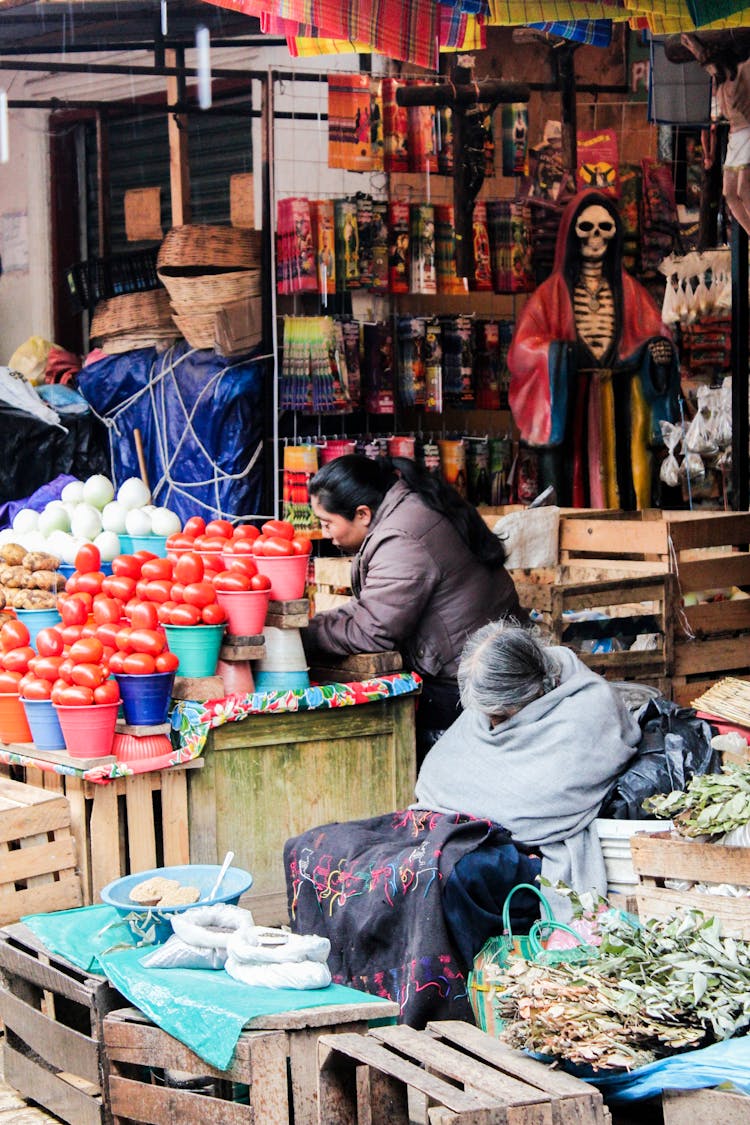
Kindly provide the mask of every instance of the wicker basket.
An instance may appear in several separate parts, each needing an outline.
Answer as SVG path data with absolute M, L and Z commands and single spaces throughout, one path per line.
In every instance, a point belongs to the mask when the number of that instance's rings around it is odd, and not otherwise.
M 173 228 L 167 234 L 160 248 L 157 260 L 157 268 L 164 275 L 183 275 L 207 274 L 216 271 L 246 269 L 258 269 L 261 264 L 261 232 L 251 230 L 221 226 L 193 224 Z
M 205 349 L 213 349 L 215 344 L 215 311 L 204 313 L 197 313 L 181 316 L 173 314 L 173 320 L 180 332 L 192 348 Z
M 166 331 L 171 327 L 169 296 L 166 290 L 161 289 L 120 295 L 98 302 L 92 318 L 90 329 L 90 336 L 96 339 L 124 335 L 147 333 L 149 328 Z
M 260 270 L 243 270 L 233 272 L 192 277 L 165 275 L 161 278 L 169 294 L 174 310 L 180 315 L 188 315 L 195 311 L 204 311 L 213 310 L 240 299 L 260 295 L 261 291 Z
M 176 342 L 179 337 L 179 331 L 172 321 L 167 329 L 156 329 L 104 337 L 100 338 L 99 347 L 107 354 L 119 354 L 145 348 L 155 348 L 162 350 Z

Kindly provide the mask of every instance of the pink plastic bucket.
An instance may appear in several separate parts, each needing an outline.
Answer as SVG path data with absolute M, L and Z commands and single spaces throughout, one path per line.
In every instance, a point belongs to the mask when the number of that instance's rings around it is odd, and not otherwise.
M 269 590 L 252 591 L 224 591 L 216 590 L 217 603 L 226 610 L 228 621 L 228 632 L 235 635 L 246 636 L 257 636 L 262 634 L 271 593 Z
M 270 579 L 272 584 L 270 594 L 272 600 L 284 601 L 299 599 L 305 597 L 308 564 L 310 555 L 300 555 L 273 557 L 254 556 L 254 560 L 260 573 L 265 575 Z
M 65 740 L 66 748 L 70 756 L 83 759 L 104 757 L 113 753 L 113 743 L 119 703 L 74 707 L 55 705 Z

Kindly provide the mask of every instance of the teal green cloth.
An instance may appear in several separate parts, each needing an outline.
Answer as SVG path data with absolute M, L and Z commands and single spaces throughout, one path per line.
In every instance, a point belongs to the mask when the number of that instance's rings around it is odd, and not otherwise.
M 324 1005 L 362 1003 L 362 992 L 340 985 L 315 990 L 271 989 L 250 986 L 235 980 L 224 971 L 189 969 L 147 969 L 139 963 L 151 947 L 133 947 L 129 927 L 111 906 L 98 905 L 48 914 L 29 915 L 22 919 L 47 948 L 87 972 L 102 973 L 127 999 L 161 1028 L 186 1045 L 208 1063 L 222 1070 L 228 1069 L 243 1026 L 254 1017 Z M 128 948 L 112 948 L 127 944 Z
M 697 28 L 721 19 L 731 17 L 746 9 L 748 5 L 746 0 L 687 0 L 688 8 Z

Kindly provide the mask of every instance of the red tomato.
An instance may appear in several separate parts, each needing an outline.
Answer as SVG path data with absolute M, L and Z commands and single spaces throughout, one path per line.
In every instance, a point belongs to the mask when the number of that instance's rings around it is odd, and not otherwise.
M 88 607 L 84 599 L 81 598 L 77 595 L 58 599 L 58 607 L 64 626 L 82 625 L 86 622 L 88 615 Z M 2 635 L 0 632 L 0 640 Z
M 151 602 L 160 603 L 171 599 L 172 584 L 170 580 L 165 578 L 150 581 L 147 583 L 146 594 L 146 599 Z
M 0 645 L 5 653 L 16 648 L 25 647 L 29 645 L 30 637 L 29 631 L 26 625 L 22 622 L 14 619 L 6 622 L 0 629 Z
M 171 600 L 157 606 L 158 621 L 160 625 L 170 623 L 171 619 L 171 611 L 179 604 L 175 601 Z
M 65 680 L 60 679 L 53 683 L 50 698 L 54 704 L 60 704 L 60 693 L 68 686 Z
M 63 676 L 63 665 L 68 670 L 68 663 L 72 669 L 72 661 L 68 662 L 61 656 L 50 656 L 48 657 L 38 657 L 34 664 L 34 674 L 37 678 L 48 681 L 52 683 Z
M 135 552 L 134 557 L 141 560 L 142 566 L 147 561 L 160 557 L 154 553 L 144 549 Z
M 33 679 L 24 685 L 20 695 L 29 700 L 45 700 L 50 699 L 53 685 L 49 681 L 36 679 Z
M 93 614 L 94 620 L 97 625 L 114 624 L 120 620 L 122 615 L 122 603 L 117 599 L 100 596 L 94 600 L 93 609 Z
M 109 662 L 110 672 L 119 674 L 123 672 L 126 653 L 117 651 L 110 658 Z
M 127 653 L 131 651 L 130 640 L 131 628 L 125 627 L 126 628 L 121 628 L 116 637 L 116 647 L 119 653 Z
M 102 593 L 109 597 L 116 598 L 124 603 L 128 602 L 134 595 L 136 588 L 137 580 L 123 575 L 113 575 L 105 577 L 102 586 Z
M 251 590 L 251 576 L 238 571 L 228 571 L 230 570 L 219 573 L 214 580 L 215 589 L 222 592 L 239 592 Z
M 120 626 L 115 623 L 104 623 L 97 628 L 95 635 L 105 648 L 116 649 L 116 639 Z
M 155 665 L 156 671 L 162 673 L 176 671 L 179 664 L 179 658 L 172 652 L 166 651 L 157 656 L 155 660 Z
M 52 627 L 38 631 L 36 642 L 37 651 L 40 656 L 56 656 L 62 654 L 64 645 L 63 639 L 59 629 Z
M 173 564 L 171 560 L 167 558 L 154 558 L 145 562 L 142 569 L 142 578 L 149 580 L 167 579 L 171 579 L 173 575 Z
M 101 592 L 103 582 L 106 576 L 100 571 L 93 571 L 79 574 L 76 584 L 76 593 L 87 593 L 93 596 Z
M 94 702 L 93 689 L 82 685 L 67 685 L 59 690 L 57 702 L 59 706 L 71 707 L 78 706 L 91 706 Z
M 196 536 L 189 535 L 184 532 L 180 535 L 175 536 L 171 549 L 176 552 L 182 553 L 184 551 L 193 550 Z
M 216 519 L 211 521 L 206 525 L 205 536 L 215 536 L 230 539 L 233 534 L 233 526 L 230 521 L 223 519 Z
M 225 538 L 217 536 L 206 536 L 197 537 L 194 548 L 202 554 L 211 553 L 220 553 L 225 549 L 227 542 Z
M 75 664 L 85 663 L 88 664 L 94 664 L 102 660 L 103 652 L 103 646 L 100 640 L 95 636 L 83 637 L 72 645 L 70 651 L 69 658 Z
M 25 696 L 25 690 L 30 684 L 38 682 L 32 671 L 30 671 L 23 675 L 18 685 L 18 692 L 21 696 Z
M 123 670 L 126 675 L 133 675 L 150 674 L 156 671 L 155 658 L 147 653 L 140 652 L 128 654 L 123 661 Z
M 245 575 L 250 579 L 258 573 L 257 566 L 252 558 L 248 556 L 233 557 L 228 566 L 229 572 L 237 572 Z
M 278 537 L 266 538 L 264 546 L 264 553 L 266 557 L 278 557 L 293 556 L 294 550 L 291 540 Z
M 135 592 L 135 598 L 139 600 L 147 600 L 147 594 L 148 580 L 142 578 L 137 581 Z
M 219 573 L 226 568 L 223 560 L 223 553 L 211 555 L 207 555 L 205 561 L 205 579 L 211 581 L 217 572 Z
M 20 672 L 23 676 L 28 670 L 30 660 L 36 657 L 34 649 L 29 646 L 25 646 L 13 649 L 3 655 L 2 660 L 2 665 L 6 671 Z
M 272 585 L 271 580 L 267 575 L 259 573 L 250 579 L 251 589 L 255 591 L 260 590 L 270 590 Z
M 105 671 L 101 664 L 89 663 L 75 664 L 72 671 L 73 684 L 93 689 L 99 686 L 105 679 Z
M 18 694 L 18 686 L 22 678 L 21 673 L 9 671 L 0 671 L 0 694 Z
M 223 606 L 215 603 L 204 607 L 201 612 L 201 619 L 204 624 L 211 625 L 223 624 L 227 619 L 227 613 Z
M 94 689 L 94 704 L 104 704 L 119 703 L 121 698 L 120 693 L 119 686 L 115 680 L 107 680 L 103 683 Z
M 120 555 L 115 557 L 112 563 L 112 571 L 114 576 L 118 576 L 127 577 L 136 580 L 140 577 L 143 560 L 132 555 Z
M 184 604 L 175 606 L 170 615 L 170 623 L 174 625 L 194 625 L 200 623 L 201 619 L 201 611 L 196 605 Z
M 75 557 L 75 564 L 76 570 L 82 574 L 99 571 L 101 567 L 101 556 L 98 547 L 92 543 L 85 543 L 78 551 Z
M 250 524 L 240 524 L 235 527 L 233 533 L 234 542 L 246 539 L 252 542 L 258 538 L 260 534 L 258 528 Z
M 195 516 L 188 519 L 183 528 L 183 534 L 194 538 L 205 533 L 206 529 L 206 522 L 201 516 Z
M 251 557 L 255 553 L 254 546 L 258 539 L 252 539 L 245 537 L 233 541 L 231 545 L 231 554 L 235 557 L 241 556 L 246 557 Z
M 286 521 L 272 519 L 264 523 L 261 529 L 263 534 L 266 538 L 275 537 L 291 541 L 295 534 L 295 530 L 292 524 Z
M 133 613 L 137 607 L 145 603 L 136 597 L 134 597 L 125 605 L 123 611 L 124 617 L 130 621 Z
M 311 553 L 312 547 L 312 543 L 310 539 L 306 537 L 296 536 L 291 540 L 294 554 L 299 555 L 307 555 Z
M 152 602 L 141 602 L 133 606 L 130 615 L 131 626 L 135 629 L 156 629 L 159 622 L 157 606 Z
M 64 627 L 61 632 L 65 646 L 70 646 L 80 639 L 82 635 L 83 625 L 72 625 Z
M 184 600 L 184 584 L 181 582 L 176 582 L 172 584 L 171 591 L 171 600 L 176 603 L 182 603 Z
M 115 653 L 117 651 L 115 647 L 104 645 L 103 648 L 103 656 L 102 661 L 103 665 L 108 666 L 110 661 L 112 657 Z
M 259 556 L 265 556 L 265 546 L 266 542 L 265 538 L 261 537 L 253 542 L 253 553 L 256 557 Z
M 185 603 L 202 608 L 216 601 L 216 596 L 213 584 L 207 581 L 202 581 L 189 584 L 185 586 L 183 594 Z
M 81 627 L 81 637 L 84 638 L 96 636 L 98 626 L 94 622 L 92 617 L 89 617 L 86 624 Z
M 131 648 L 136 653 L 146 653 L 154 657 L 159 655 L 166 647 L 166 639 L 164 634 L 156 629 L 142 628 L 137 629 L 135 628 L 131 631 L 130 642 Z
M 191 551 L 181 555 L 174 567 L 174 578 L 176 582 L 184 585 L 190 583 L 199 582 L 203 579 L 205 569 L 203 560 L 199 554 Z

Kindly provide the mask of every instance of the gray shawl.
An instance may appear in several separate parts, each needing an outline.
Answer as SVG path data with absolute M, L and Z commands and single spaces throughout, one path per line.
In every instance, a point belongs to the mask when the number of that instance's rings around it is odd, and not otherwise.
M 558 686 L 492 729 L 487 717 L 476 711 L 465 711 L 427 754 L 416 783 L 416 807 L 468 814 L 502 824 L 519 843 L 540 848 L 542 855 L 542 875 L 554 885 L 559 880 L 580 893 L 592 889 L 603 895 L 606 891 L 606 878 L 601 848 L 593 822 L 607 790 L 633 754 L 641 734 L 639 726 L 620 700 L 618 691 L 584 665 L 569 649 L 551 648 L 563 672 Z M 567 900 L 545 890 L 556 917 L 565 921 L 571 916 Z

